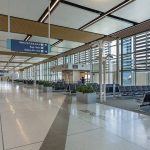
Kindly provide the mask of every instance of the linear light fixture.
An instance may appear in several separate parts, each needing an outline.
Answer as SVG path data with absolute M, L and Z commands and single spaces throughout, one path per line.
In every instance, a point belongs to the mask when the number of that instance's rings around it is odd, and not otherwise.
M 11 61 L 16 57 L 14 55 L 12 56 L 11 57 L 7 63 L 4 67 L 5 70 L 7 66 L 8 68 L 8 64 L 12 62 Z
M 54 4 L 50 7 L 51 8 L 47 10 L 49 11 L 43 16 L 43 18 L 39 21 L 42 22 L 46 19 L 46 16 L 47 18 L 50 13 L 56 6 L 60 1 L 61 0 L 56 0 Z
M 31 37 L 31 35 L 28 35 L 25 39 L 24 41 L 28 41 Z
M 113 13 L 123 7 L 129 4 L 134 1 L 136 0 L 125 0 L 125 1 L 121 3 L 109 10 L 103 14 L 94 19 L 80 28 L 80 30 L 82 30 L 92 25 L 105 17 Z
M 38 22 L 39 22 L 43 23 L 51 12 L 53 11 L 60 1 L 61 0 L 57 0 L 52 4 L 53 5 L 49 7 L 51 8 L 48 7 L 43 14 L 39 19 Z M 25 39 L 23 40 L 27 41 L 33 36 L 31 35 L 27 35 Z

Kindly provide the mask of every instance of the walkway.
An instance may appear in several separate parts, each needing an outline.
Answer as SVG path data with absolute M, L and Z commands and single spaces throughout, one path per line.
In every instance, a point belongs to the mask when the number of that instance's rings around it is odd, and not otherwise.
M 149 150 L 150 144 L 150 117 L 140 114 L 100 104 L 93 104 L 87 105 L 76 103 L 76 98 L 67 97 L 62 93 L 43 93 L 43 91 L 38 89 L 23 85 L 17 85 L 4 82 L 0 82 L 0 117 L 1 115 L 0 124 L 0 150 Z

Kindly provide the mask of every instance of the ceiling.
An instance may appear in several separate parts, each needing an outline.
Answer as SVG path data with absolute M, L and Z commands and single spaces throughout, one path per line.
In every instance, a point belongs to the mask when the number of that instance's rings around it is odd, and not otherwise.
M 50 24 L 61 26 L 69 28 L 81 30 L 80 28 L 92 20 L 106 12 L 114 7 L 119 4 L 126 0 L 68 0 L 64 1 L 59 3 L 57 7 L 53 10 L 50 17 Z M 131 3 L 111 14 L 82 30 L 94 33 L 108 35 L 121 30 L 142 22 L 146 20 L 150 19 L 150 10 L 149 8 L 150 4 L 150 0 L 136 0 Z M 56 1 L 54 0 L 0 0 L 0 14 L 13 16 L 34 21 L 38 21 L 46 9 L 49 5 L 51 1 Z M 20 69 L 33 64 L 47 59 L 47 56 L 42 58 L 34 56 L 16 56 L 13 58 L 11 57 L 15 55 L 5 55 L 2 53 L 0 53 L 0 69 L 16 69 L 14 68 Z M 76 48 L 85 44 L 82 42 L 78 42 L 66 40 L 55 39 L 43 37 L 35 36 L 33 35 L 30 39 L 30 41 L 43 42 L 45 43 L 50 41 L 50 44 L 53 45 L 51 52 L 47 55 L 52 56 L 57 55 L 67 51 L 71 49 Z M 9 33 L 0 31 L 0 51 L 4 52 L 7 51 L 9 52 L 10 50 L 6 48 L 6 40 L 9 38 L 23 40 L 28 36 L 23 34 Z M 48 23 L 49 19 L 47 19 L 42 23 Z M 58 42 L 58 44 L 55 43 Z

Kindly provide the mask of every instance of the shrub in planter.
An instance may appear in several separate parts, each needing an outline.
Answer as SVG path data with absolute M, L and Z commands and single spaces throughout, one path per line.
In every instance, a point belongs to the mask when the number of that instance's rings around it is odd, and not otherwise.
M 44 92 L 47 92 L 52 91 L 52 83 L 47 81 L 45 81 L 43 85 L 45 87 L 43 88 Z
M 78 87 L 77 90 L 78 92 L 85 93 L 94 93 L 94 92 L 93 88 L 89 85 L 82 85 Z
M 43 85 L 44 83 L 44 81 L 38 81 L 39 86 L 40 85 Z
M 38 84 L 40 89 L 42 89 L 44 84 L 44 81 L 39 81 Z
M 77 88 L 77 100 L 83 103 L 87 103 L 85 104 L 90 103 L 96 103 L 96 94 L 93 89 L 90 85 L 81 85 L 81 86 Z
M 47 81 L 45 81 L 43 85 L 45 86 L 43 87 L 52 87 L 52 83 Z

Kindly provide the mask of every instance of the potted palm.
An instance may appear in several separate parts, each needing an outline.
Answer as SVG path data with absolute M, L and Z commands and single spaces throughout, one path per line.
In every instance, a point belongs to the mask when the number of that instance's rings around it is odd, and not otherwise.
M 96 92 L 94 92 L 93 88 L 89 85 L 81 85 L 81 86 L 77 88 L 77 100 L 81 102 L 86 104 L 91 103 L 96 103 Z
M 51 92 L 52 90 L 52 83 L 47 81 L 45 81 L 43 85 L 44 86 L 43 89 L 44 92 Z

